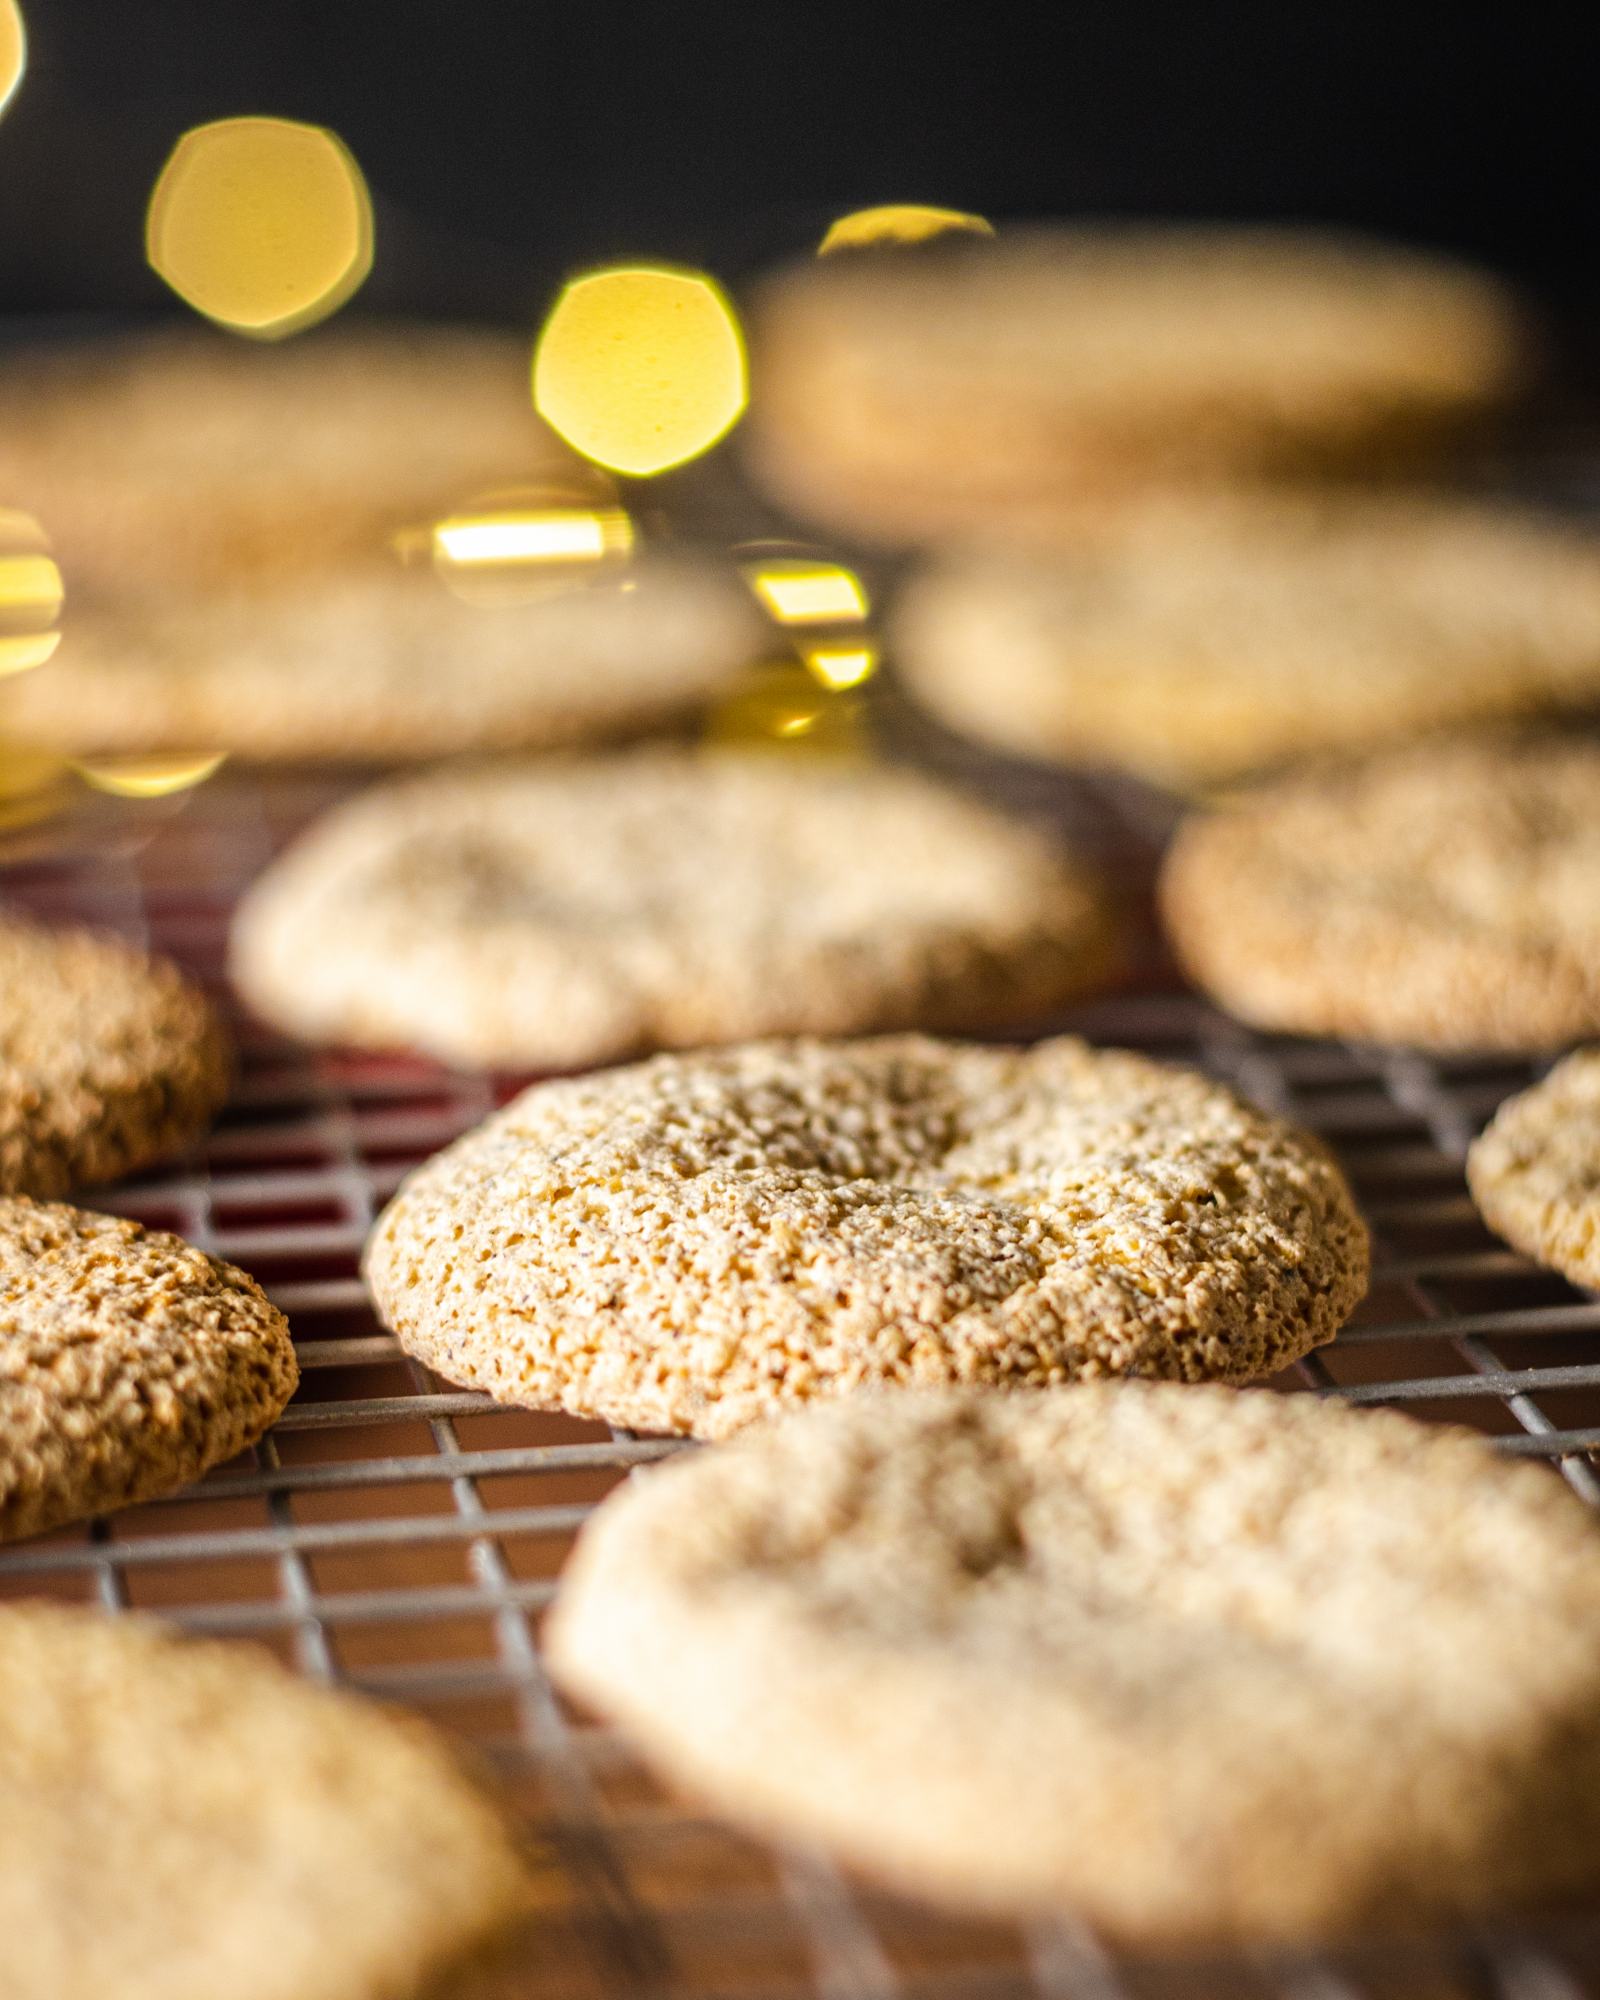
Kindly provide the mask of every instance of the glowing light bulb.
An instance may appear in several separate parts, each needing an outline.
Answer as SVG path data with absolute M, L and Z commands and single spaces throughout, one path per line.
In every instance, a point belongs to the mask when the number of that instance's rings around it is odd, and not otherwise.
M 167 796 L 200 785 L 224 764 L 226 753 L 218 752 L 107 757 L 74 761 L 73 768 L 81 779 L 92 788 L 111 795 L 133 799 L 148 799 Z
M 744 410 L 749 390 L 744 340 L 733 308 L 716 283 L 702 274 L 652 267 L 624 267 L 593 273 L 570 283 L 560 295 L 535 345 L 532 394 L 539 413 L 575 450 L 604 467 L 641 477 L 657 474 L 702 454 L 730 430 Z
M 0 112 L 5 109 L 19 86 L 27 68 L 27 40 L 24 22 L 16 0 L 0 0 Z
M 820 243 L 818 255 L 829 255 L 841 250 L 915 244 L 955 231 L 993 237 L 994 227 L 982 216 L 939 207 L 911 204 L 895 204 L 862 209 L 838 219 L 831 225 Z
M 858 576 L 836 563 L 795 558 L 773 557 L 741 565 L 747 582 L 771 615 L 783 624 L 826 624 L 864 619 L 870 614 L 870 601 Z
M 0 677 L 6 677 L 42 665 L 55 651 L 61 636 L 57 626 L 65 596 L 61 573 L 49 551 L 49 543 L 37 521 L 21 510 L 0 509 Z
M 198 127 L 181 137 L 157 179 L 147 215 L 146 247 L 149 264 L 187 303 L 209 318 L 257 338 L 280 339 L 329 315 L 352 296 L 370 271 L 373 253 L 372 209 L 368 190 L 356 162 L 337 135 L 323 128 L 278 118 L 241 116 Z

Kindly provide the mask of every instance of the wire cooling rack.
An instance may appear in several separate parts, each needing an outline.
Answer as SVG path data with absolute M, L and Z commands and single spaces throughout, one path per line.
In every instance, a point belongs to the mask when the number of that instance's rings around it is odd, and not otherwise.
M 405 1172 L 509 1096 L 517 1080 L 454 1073 L 418 1060 L 309 1052 L 240 1021 L 241 1077 L 231 1105 L 207 1143 L 176 1167 L 108 1191 L 99 1205 L 178 1232 L 253 1271 L 292 1318 L 305 1376 L 301 1394 L 262 1445 L 180 1497 L 0 1552 L 0 1598 L 35 1594 L 157 1613 L 192 1631 L 262 1642 L 304 1673 L 411 1705 L 472 1744 L 499 1768 L 527 1823 L 540 1864 L 541 1912 L 522 1945 L 511 1991 L 532 1996 L 646 1995 L 682 2000 L 1137 2000 L 1177 1994 L 1339 2000 L 1459 1995 L 1562 2000 L 1600 1990 L 1600 1921 L 1578 1913 L 1523 1927 L 1220 1965 L 1122 1964 L 1064 1922 L 1022 1930 L 936 1916 L 850 1883 L 814 1856 L 769 1851 L 662 1795 L 611 1733 L 565 1707 L 542 1670 L 536 1625 L 575 1529 L 626 1471 L 674 1447 L 568 1418 L 498 1410 L 407 1361 L 369 1315 L 357 1259 L 373 1216 Z M 1530 1080 L 1529 1068 L 1250 1034 L 1175 987 L 1151 938 L 1127 990 L 1050 1023 L 1204 1068 L 1329 1137 L 1351 1174 L 1377 1235 L 1377 1279 L 1356 1324 L 1298 1371 L 1298 1386 L 1481 1426 L 1509 1453 L 1549 1461 L 1591 1505 L 1600 1500 L 1600 1306 L 1493 1240 L 1477 1220 L 1461 1177 L 1464 1146 L 1500 1098 Z M 172 816 L 124 824 L 122 847 L 12 871 L 11 894 L 47 917 L 92 921 L 169 951 L 218 989 L 232 900 L 293 828 L 338 789 L 329 779 L 223 773 Z M 1165 817 L 1153 800 L 1122 788 L 1012 772 L 1011 789 L 1028 804 L 1060 813 L 1120 876 L 1135 908 Z M 933 763 L 967 761 L 950 742 L 926 732 L 912 746 Z

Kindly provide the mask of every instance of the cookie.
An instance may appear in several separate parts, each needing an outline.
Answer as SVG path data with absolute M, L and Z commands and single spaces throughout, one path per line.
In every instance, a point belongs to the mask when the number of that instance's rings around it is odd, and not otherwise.
M 190 1142 L 204 1130 L 224 1098 L 228 1074 L 228 1047 L 210 1002 L 170 964 L 111 938 L 79 930 L 52 930 L 6 915 L 0 918 L 0 1192 L 53 1196 L 132 1172 Z
M 853 1399 L 635 1476 L 581 1533 L 545 1634 L 550 1665 L 568 1690 L 622 1726 L 666 1777 L 760 1832 L 817 1843 L 908 1892 L 1000 1914 L 1069 1908 L 1114 1939 L 1148 1949 L 1291 1942 L 1504 1906 L 1593 1884 L 1600 1873 L 1600 1537 L 1581 1503 L 1544 1469 L 1500 1460 L 1479 1437 L 1301 1396 L 1119 1382 L 1011 1398 L 979 1389 Z
M 242 994 L 263 1017 L 309 1040 L 417 1048 L 462 1063 L 552 1069 L 763 1033 L 840 1032 L 895 1025 L 980 1025 L 1039 1014 L 1102 972 L 1108 931 L 1095 885 L 1041 834 L 916 774 L 801 755 L 652 749 L 586 759 L 448 771 L 375 789 L 319 823 L 246 894 L 235 923 L 232 970 Z
M 1592 1048 L 1569 1055 L 1535 1086 L 1507 1100 L 1467 1153 L 1467 1178 L 1474 1201 L 1491 1228 L 1513 1246 L 1580 1285 L 1600 1289 L 1600 1049 Z
M 1043 548 L 952 552 L 912 583 L 899 609 L 895 655 L 914 694 L 951 727 L 1019 754 L 1120 767 L 1176 789 L 1226 780 L 1313 750 L 1351 750 L 1425 728 L 1600 701 L 1600 537 L 1555 517 L 1439 499 L 1291 500 L 1135 509 Z
M 1257 1112 L 1206 1078 L 1065 1038 L 1018 1050 L 897 1037 L 842 1043 L 757 1044 L 535 1086 L 412 1175 L 382 1216 L 367 1249 L 364 1272 L 381 1316 L 407 1350 L 447 1376 L 512 1404 L 559 1408 L 644 1430 L 718 1437 L 793 1404 L 881 1384 L 989 1383 L 1019 1390 L 1114 1374 L 1239 1381 L 1278 1369 L 1333 1335 L 1366 1289 L 1368 1238 L 1341 1174 L 1316 1140 Z
M 292 590 L 219 592 L 150 606 L 107 605 L 68 616 L 61 647 L 49 664 L 0 688 L 0 727 L 13 741 L 75 755 L 223 749 L 248 760 L 346 761 L 425 758 L 474 749 L 542 748 L 637 730 L 687 712 L 729 683 L 760 643 L 759 620 L 737 581 L 689 560 L 660 557 L 633 564 L 624 589 L 598 583 L 518 603 L 464 603 L 427 568 L 407 570 L 396 563 L 305 581 Z
M 745 441 L 755 470 L 773 492 L 808 516 L 892 541 L 992 523 L 1014 506 L 1104 504 L 1128 492 L 1392 469 L 1435 447 L 1513 394 L 1529 367 L 1530 338 L 1516 304 L 1494 278 L 1442 259 L 1351 237 L 1285 229 L 1112 224 L 1003 230 L 996 239 L 948 238 L 918 249 L 828 258 L 782 273 L 760 290 L 751 308 L 754 398 Z
M 30 1603 L 0 1608 L 0 1979 L 8 1999 L 217 2000 L 419 2000 L 439 1976 L 517 1918 L 527 1898 L 526 1876 L 498 1810 L 458 1770 L 446 1745 L 420 1723 L 293 1677 L 255 1647 L 177 1640 L 149 1622 Z
M 264 346 L 198 327 L 18 352 L 0 366 L 0 486 L 30 509 L 50 535 L 73 602 L 96 592 L 174 595 L 251 578 L 287 580 L 387 555 L 394 534 L 437 519 L 484 489 L 564 479 L 579 463 L 532 411 L 528 343 L 509 334 L 343 322 L 277 346 Z
M 1582 741 L 1478 741 L 1427 743 L 1362 762 L 1287 776 L 1181 828 L 1164 868 L 1160 895 L 1170 939 L 1193 980 L 1229 1011 L 1261 1027 L 1436 1048 L 1536 1051 L 1600 1030 L 1600 746 Z
M 281 1412 L 297 1384 L 298 1370 L 286 1320 L 248 1275 L 171 1235 L 64 1205 L 0 1195 L 0 1540 L 15 1539 L 176 1490 L 256 1441 Z

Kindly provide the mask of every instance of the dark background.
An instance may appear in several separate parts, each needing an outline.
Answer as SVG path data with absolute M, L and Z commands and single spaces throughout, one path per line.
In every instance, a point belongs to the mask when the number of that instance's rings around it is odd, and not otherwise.
M 160 306 L 166 294 L 141 261 L 143 203 L 170 145 L 187 126 L 223 115 L 265 111 L 331 124 L 361 161 L 378 205 L 377 262 L 365 305 L 531 319 L 563 271 L 589 261 L 640 253 L 706 264 L 732 280 L 774 254 L 808 245 L 833 213 L 882 200 L 926 200 L 1003 216 L 1083 210 L 1308 218 L 1351 223 L 1460 249 L 1511 269 L 1584 319 L 1600 293 L 1600 9 L 1313 5 L 951 5 L 620 4 L 586 0 L 27 0 L 31 70 L 0 126 L 0 298 L 6 311 Z

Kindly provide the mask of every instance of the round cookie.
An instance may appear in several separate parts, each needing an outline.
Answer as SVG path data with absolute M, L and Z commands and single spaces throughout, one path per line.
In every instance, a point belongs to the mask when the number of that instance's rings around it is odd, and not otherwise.
M 127 1174 L 170 1153 L 201 1134 L 225 1097 L 229 1055 L 221 1026 L 207 998 L 167 961 L 150 957 L 115 939 L 80 930 L 51 930 L 21 919 L 0 915 L 0 1192 L 53 1196 Z
M 1474 1201 L 1491 1228 L 1513 1246 L 1580 1285 L 1600 1289 L 1600 1047 L 1570 1054 L 1537 1084 L 1507 1100 L 1468 1151 L 1467 1178 Z
M 1001 1914 L 1070 1908 L 1114 1940 L 1155 1950 L 1288 1942 L 1489 1910 L 1595 1884 L 1600 1865 L 1600 1537 L 1581 1503 L 1544 1469 L 1500 1460 L 1482 1438 L 1306 1397 L 1120 1382 L 1009 1397 L 979 1390 L 854 1398 L 636 1475 L 582 1532 L 545 1633 L 551 1669 L 571 1692 L 623 1726 L 664 1775 L 736 1820 L 777 1837 L 815 1842 L 908 1892 Z
M 1600 1028 L 1600 747 L 1584 741 L 1483 741 L 1427 743 L 1353 765 L 1285 777 L 1181 828 L 1163 870 L 1161 898 L 1169 936 L 1193 980 L 1229 1011 L 1264 1028 L 1445 1048 L 1539 1051 Z
M 177 1640 L 150 1623 L 35 1604 L 0 1608 L 0 1958 L 8 2000 L 55 2000 L 92 1994 L 116 2000 L 412 2000 L 515 1920 L 527 1902 L 527 1880 L 502 1817 L 457 1768 L 446 1745 L 420 1723 L 293 1677 L 255 1647 Z
M 505 1403 L 564 1409 L 640 1429 L 717 1437 L 796 1403 L 880 1384 L 990 1383 L 1019 1390 L 1109 1374 L 1240 1381 L 1280 1368 L 1333 1335 L 1366 1289 L 1368 1238 L 1340 1172 L 1315 1139 L 1254 1111 L 1208 1079 L 1065 1038 L 1017 1050 L 899 1037 L 843 1043 L 757 1044 L 535 1086 L 412 1175 L 378 1221 L 363 1267 L 381 1316 L 410 1354 Z
M 759 620 L 736 582 L 692 561 L 657 556 L 631 566 L 626 589 L 595 584 L 516 604 L 484 605 L 459 600 L 428 568 L 408 570 L 396 563 L 306 580 L 292 590 L 251 590 L 91 608 L 68 618 L 60 650 L 46 666 L 17 679 L 0 694 L 0 724 L 13 741 L 77 755 L 223 749 L 248 760 L 399 760 L 479 749 L 541 748 L 626 732 L 690 711 L 733 677 L 760 642 Z
M 1283 229 L 1111 224 L 1004 230 L 996 239 L 948 238 L 919 249 L 830 257 L 779 274 L 756 296 L 751 315 L 755 394 L 745 442 L 759 476 L 806 515 L 895 542 L 995 522 L 1014 506 L 1078 508 L 1131 492 L 1392 468 L 1511 396 L 1526 370 L 1529 336 L 1507 291 L 1491 277 L 1439 258 L 1353 237 Z
M 32 511 L 51 538 L 74 604 L 80 591 L 172 595 L 253 578 L 287 580 L 387 555 L 394 534 L 437 519 L 486 489 L 559 480 L 577 472 L 580 463 L 532 411 L 527 342 L 505 333 L 343 321 L 279 345 L 264 345 L 196 327 L 17 352 L 0 367 L 0 486 Z
M 71 1207 L 0 1195 L 0 1540 L 15 1539 L 174 1491 L 256 1441 L 281 1412 L 295 1390 L 299 1373 L 286 1320 L 247 1274 L 166 1233 Z
M 1347 750 L 1430 727 L 1600 700 L 1600 541 L 1592 531 L 1548 516 L 1439 499 L 1284 500 L 1134 508 L 1045 548 L 951 552 L 910 585 L 897 614 L 896 659 L 913 692 L 948 725 L 1017 754 L 1120 767 L 1177 789 L 1228 779 L 1312 750 Z
M 377 788 L 321 821 L 246 894 L 234 925 L 233 972 L 242 994 L 263 1017 L 310 1040 L 421 1048 L 451 1061 L 525 1068 L 577 1067 L 643 1052 L 771 1033 L 837 1033 L 888 1025 L 984 1025 L 1038 1015 L 1103 972 L 1108 932 L 1096 886 L 1041 834 L 914 773 L 801 755 L 651 749 L 586 759 L 449 771 Z

